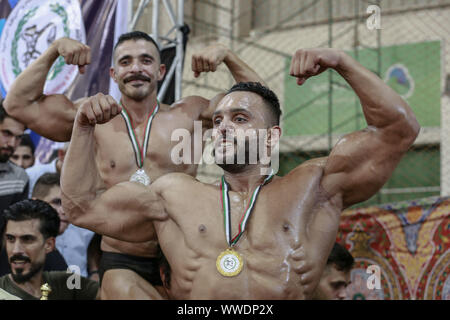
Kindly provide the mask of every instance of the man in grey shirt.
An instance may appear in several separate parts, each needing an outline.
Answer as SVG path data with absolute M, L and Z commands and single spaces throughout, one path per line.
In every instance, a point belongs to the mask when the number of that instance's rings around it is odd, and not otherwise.
M 2 102 L 0 102 L 0 214 L 10 205 L 28 197 L 28 187 L 29 179 L 24 169 L 14 164 L 9 160 L 17 147 L 23 134 L 25 129 L 24 125 L 8 115 L 3 107 Z

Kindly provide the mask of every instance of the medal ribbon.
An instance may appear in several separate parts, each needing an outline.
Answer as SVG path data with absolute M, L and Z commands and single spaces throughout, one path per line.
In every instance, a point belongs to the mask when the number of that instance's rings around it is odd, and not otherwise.
M 159 100 L 156 104 L 153 109 L 153 110 L 149 115 L 147 120 L 146 127 L 144 135 L 143 146 L 141 148 L 137 139 L 136 134 L 133 128 L 131 119 L 128 114 L 125 108 L 121 102 L 122 109 L 121 114 L 125 121 L 127 128 L 128 134 L 130 138 L 135 155 L 138 168 L 142 168 L 144 163 L 145 156 L 146 156 L 152 121 L 155 115 L 159 109 Z
M 270 181 L 274 175 L 273 172 L 268 176 L 266 177 L 262 184 L 259 185 L 254 191 L 250 199 L 248 206 L 240 220 L 238 232 L 234 238 L 232 238 L 231 229 L 231 219 L 229 199 L 228 190 L 228 186 L 223 175 L 220 188 L 221 194 L 221 200 L 223 208 L 224 218 L 225 233 L 228 245 L 231 247 L 235 245 L 239 240 L 245 229 L 259 192 L 261 187 Z

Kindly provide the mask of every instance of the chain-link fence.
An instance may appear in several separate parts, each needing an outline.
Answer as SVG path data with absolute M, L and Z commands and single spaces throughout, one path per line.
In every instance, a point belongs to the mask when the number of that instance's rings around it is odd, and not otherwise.
M 449 104 L 445 85 L 450 66 L 447 62 L 446 42 L 450 39 L 450 0 L 387 1 L 323 0 L 279 1 L 272 0 L 250 1 L 186 1 L 186 20 L 192 31 L 186 55 L 186 66 L 184 72 L 183 95 L 198 94 L 209 97 L 232 86 L 233 80 L 223 65 L 217 72 L 204 75 L 194 80 L 190 67 L 191 54 L 211 42 L 219 41 L 226 44 L 263 77 L 272 90 L 276 92 L 282 103 L 283 113 L 282 122 L 283 136 L 280 147 L 280 169 L 279 174 L 283 175 L 305 160 L 320 156 L 326 156 L 339 137 L 347 133 L 364 128 L 366 124 L 359 101 L 353 91 L 336 72 L 330 71 L 311 79 L 302 87 L 298 87 L 294 79 L 288 73 L 291 56 L 298 48 L 331 47 L 345 50 L 363 65 L 377 74 L 402 96 L 406 99 L 414 111 L 422 128 L 420 135 L 391 178 L 376 196 L 361 205 L 381 203 L 449 194 L 450 154 L 445 137 L 448 133 Z M 202 166 L 199 172 L 199 179 L 212 180 L 220 173 L 215 166 Z
M 374 197 L 342 213 L 337 241 L 346 246 L 355 258 L 355 265 L 351 273 L 351 285 L 346 288 L 351 299 L 450 299 L 449 252 L 450 158 L 450 67 L 446 41 L 450 39 L 450 0 L 381 0 L 373 1 L 351 0 L 185 0 L 185 20 L 191 29 L 185 60 L 183 79 L 183 96 L 196 95 L 212 97 L 230 87 L 235 82 L 224 65 L 216 71 L 194 78 L 190 68 L 192 54 L 214 41 L 226 44 L 265 79 L 268 85 L 280 98 L 283 110 L 282 123 L 283 136 L 280 145 L 280 169 L 278 174 L 283 175 L 306 160 L 327 155 L 338 139 L 347 133 L 364 128 L 366 124 L 359 101 L 347 83 L 335 71 L 328 71 L 308 80 L 301 88 L 288 72 L 292 55 L 298 48 L 332 47 L 344 50 L 363 65 L 377 74 L 406 100 L 414 111 L 421 126 L 420 134 L 389 180 Z M 215 181 L 223 173 L 216 165 L 200 165 L 197 179 L 207 182 Z M 370 275 L 367 268 L 376 266 L 381 274 L 380 288 L 375 290 L 366 284 Z

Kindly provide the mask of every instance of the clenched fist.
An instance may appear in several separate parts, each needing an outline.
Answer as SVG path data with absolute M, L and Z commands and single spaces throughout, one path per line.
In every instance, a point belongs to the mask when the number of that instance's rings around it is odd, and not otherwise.
M 85 126 L 94 126 L 97 124 L 102 124 L 108 122 L 121 112 L 122 108 L 111 96 L 99 93 L 94 96 L 89 97 L 83 102 L 79 108 L 77 113 L 76 120 L 80 125 Z
M 318 75 L 329 68 L 336 68 L 339 64 L 343 53 L 341 50 L 325 48 L 319 48 L 317 49 L 300 49 L 296 51 L 292 58 L 290 71 L 290 75 L 297 78 L 297 84 L 301 85 L 310 77 Z
M 214 44 L 203 49 L 197 53 L 192 56 L 192 71 L 194 72 L 194 76 L 197 77 L 199 76 L 201 72 L 214 72 L 217 70 L 217 66 L 222 63 L 225 58 L 227 54 L 229 49 L 225 46 L 221 44 Z
M 91 56 L 90 47 L 78 41 L 66 37 L 56 40 L 54 44 L 60 56 L 64 58 L 66 64 L 77 65 L 81 74 L 84 74 L 85 70 L 85 66 L 91 63 Z

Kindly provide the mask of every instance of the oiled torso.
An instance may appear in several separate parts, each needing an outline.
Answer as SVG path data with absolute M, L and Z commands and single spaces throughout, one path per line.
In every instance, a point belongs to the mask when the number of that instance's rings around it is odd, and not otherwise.
M 191 178 L 182 177 L 173 179 L 172 186 L 162 193 L 169 220 L 155 224 L 162 248 L 172 268 L 171 285 L 172 291 L 176 298 L 189 299 L 306 299 L 317 284 L 336 235 L 340 210 L 331 204 L 321 189 L 320 182 L 323 171 L 321 166 L 310 165 L 303 168 L 298 168 L 292 173 L 282 178 L 276 177 L 261 189 L 245 232 L 234 248 L 244 259 L 244 267 L 240 274 L 234 277 L 224 277 L 216 270 L 216 260 L 219 254 L 228 247 L 225 237 L 222 208 L 218 186 L 203 184 Z M 233 237 L 237 232 L 238 225 L 247 202 L 242 200 L 245 195 L 230 191 L 231 216 Z

